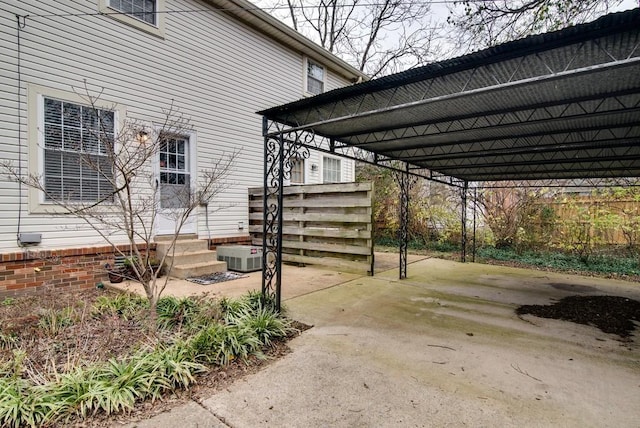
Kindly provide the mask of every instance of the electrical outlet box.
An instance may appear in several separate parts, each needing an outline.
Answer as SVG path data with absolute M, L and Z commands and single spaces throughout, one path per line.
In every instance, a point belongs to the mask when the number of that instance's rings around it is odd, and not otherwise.
M 18 239 L 20 243 L 21 244 L 36 244 L 41 243 L 42 235 L 41 233 L 21 233 L 18 235 Z

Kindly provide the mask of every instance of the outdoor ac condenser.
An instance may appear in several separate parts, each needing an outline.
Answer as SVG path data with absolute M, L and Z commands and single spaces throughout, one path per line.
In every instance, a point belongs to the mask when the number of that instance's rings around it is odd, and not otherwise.
M 229 270 L 244 272 L 248 272 L 257 271 L 262 269 L 262 248 L 260 247 L 245 245 L 234 245 L 232 246 L 220 246 L 216 249 L 218 261 L 225 261 Z

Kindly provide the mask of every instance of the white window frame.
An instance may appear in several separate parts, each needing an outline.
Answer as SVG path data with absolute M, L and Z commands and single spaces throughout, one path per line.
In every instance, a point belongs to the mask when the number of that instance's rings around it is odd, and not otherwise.
M 297 158 L 291 160 L 290 181 L 290 185 L 299 185 L 305 183 L 306 173 L 305 171 L 306 163 L 304 158 Z M 299 164 L 301 179 L 301 181 L 294 181 L 294 168 Z
M 195 151 L 196 147 L 195 142 L 196 136 L 195 132 L 183 132 L 176 134 L 172 134 L 169 132 L 166 138 L 171 139 L 184 140 L 186 143 L 185 153 L 183 154 L 184 160 L 184 169 L 181 170 L 176 167 L 175 169 L 171 169 L 167 166 L 160 165 L 160 159 L 163 153 L 164 152 L 160 150 L 161 144 L 158 151 L 158 162 L 157 171 L 159 183 L 161 182 L 161 174 L 165 173 L 170 174 L 172 173 L 188 175 L 189 179 L 188 187 L 190 195 L 194 192 L 196 184 L 195 170 L 196 172 Z M 162 207 L 162 202 L 160 199 L 159 208 L 165 210 L 181 209 L 185 207 Z M 161 199 L 162 195 L 158 194 Z
M 341 183 L 343 178 L 343 172 L 342 170 L 343 166 L 342 162 L 343 158 L 333 156 L 323 155 L 322 160 L 322 170 L 321 175 L 322 179 L 322 183 L 328 184 L 333 183 Z M 326 163 L 327 160 L 334 161 L 338 162 L 338 167 L 337 172 L 338 176 L 336 181 L 327 181 L 325 178 L 325 172 L 327 172 Z
M 109 17 L 125 24 L 161 38 L 165 37 L 165 13 L 158 13 L 166 10 L 165 5 L 165 0 L 154 0 L 156 4 L 156 20 L 155 24 L 152 24 L 133 16 L 119 10 L 115 7 L 111 5 L 111 0 L 98 0 L 98 10 Z
M 306 57 L 305 56 L 303 74 L 304 74 L 303 85 L 304 83 L 303 92 L 305 96 L 314 96 L 326 92 L 327 68 L 323 65 Z M 308 88 L 309 74 L 308 70 L 311 63 L 323 69 L 322 90 L 321 92 L 317 94 L 309 91 Z
M 74 92 L 66 91 L 31 84 L 27 85 L 28 119 L 29 165 L 29 174 L 40 176 L 44 174 L 44 99 L 51 98 L 67 102 L 86 106 L 88 102 L 86 98 Z M 34 188 L 29 187 L 28 193 L 30 213 L 67 213 L 69 212 L 52 201 L 46 201 L 44 193 Z M 95 106 L 100 109 L 110 110 L 114 111 L 114 133 L 119 129 L 119 121 L 126 116 L 125 108 L 109 101 L 100 99 L 95 101 Z

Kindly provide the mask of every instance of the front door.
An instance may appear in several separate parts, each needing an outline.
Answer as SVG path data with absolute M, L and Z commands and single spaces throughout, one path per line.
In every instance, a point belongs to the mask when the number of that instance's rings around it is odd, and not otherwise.
M 163 140 L 160 145 L 157 160 L 157 176 L 159 204 L 156 221 L 158 235 L 175 234 L 177 230 L 179 219 L 185 207 L 190 204 L 194 189 L 195 178 L 193 174 L 195 170 L 195 145 L 194 136 L 172 136 Z M 196 233 L 195 211 L 180 230 L 180 234 Z

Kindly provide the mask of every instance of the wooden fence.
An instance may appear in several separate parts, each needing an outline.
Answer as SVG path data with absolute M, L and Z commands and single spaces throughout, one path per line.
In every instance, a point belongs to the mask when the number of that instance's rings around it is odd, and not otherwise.
M 597 242 L 604 245 L 637 245 L 640 232 L 640 202 L 632 199 L 609 200 L 590 197 L 582 197 L 571 199 L 542 202 L 538 204 L 553 211 L 553 233 L 551 238 L 553 242 L 561 242 L 571 235 L 569 228 L 582 227 L 589 236 Z M 538 227 L 542 226 L 541 220 L 537 220 L 532 223 Z
M 337 184 L 287 186 L 283 188 L 283 261 L 307 264 L 319 264 L 351 269 L 364 270 L 373 276 L 374 268 L 374 252 L 372 223 L 373 211 L 372 207 L 373 183 L 341 183 Z M 249 230 L 254 245 L 262 245 L 263 219 L 263 188 L 249 188 Z

